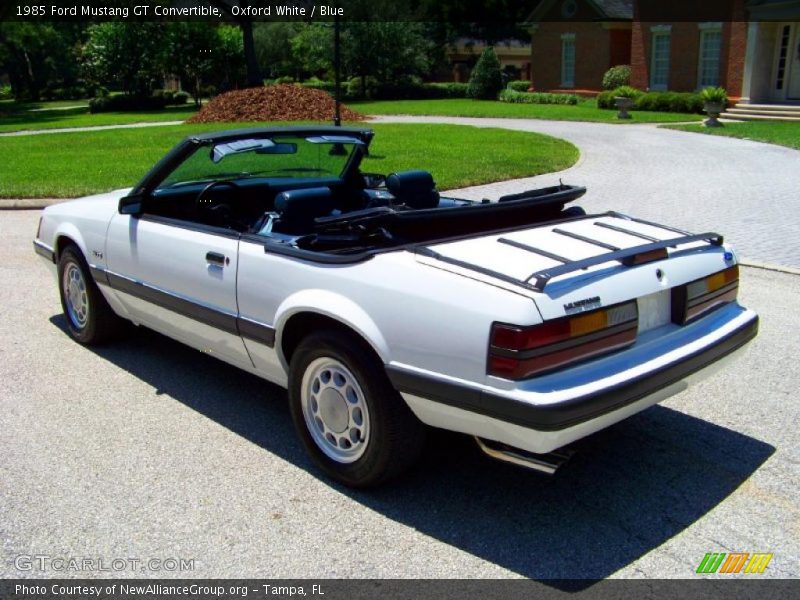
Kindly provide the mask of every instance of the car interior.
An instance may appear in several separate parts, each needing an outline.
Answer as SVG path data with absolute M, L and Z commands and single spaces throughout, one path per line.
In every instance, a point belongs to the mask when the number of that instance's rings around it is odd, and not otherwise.
M 377 247 L 390 247 L 519 226 L 556 217 L 566 204 L 585 193 L 585 189 L 560 185 L 479 202 L 441 197 L 431 173 L 421 170 L 398 171 L 385 175 L 360 173 L 359 167 L 361 153 L 350 154 L 341 143 L 330 143 L 311 157 L 306 149 L 303 166 L 285 167 L 298 153 L 298 143 L 274 139 L 238 140 L 212 146 L 210 154 L 194 153 L 147 195 L 143 203 L 143 213 L 226 230 L 317 252 L 350 253 Z M 268 154 L 284 168 L 256 172 L 253 157 L 260 161 L 259 168 L 263 168 L 264 158 L 260 154 Z M 320 145 L 318 136 L 304 139 Z M 345 165 L 339 174 L 334 164 Z M 208 169 L 216 169 L 212 177 Z

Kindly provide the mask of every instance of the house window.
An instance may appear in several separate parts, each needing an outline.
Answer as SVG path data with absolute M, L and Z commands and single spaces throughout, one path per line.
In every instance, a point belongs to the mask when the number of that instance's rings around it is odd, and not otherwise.
M 666 90 L 668 85 L 670 58 L 670 26 L 659 26 L 651 28 L 652 35 L 651 58 L 651 67 L 650 88 L 654 90 Z
M 783 90 L 788 54 L 788 46 L 791 29 L 789 25 L 787 25 L 782 28 L 780 43 L 778 61 L 778 66 L 776 76 L 776 90 Z
M 698 76 L 698 87 L 702 88 L 710 86 L 718 86 L 720 83 L 720 66 L 722 39 L 721 28 L 719 24 L 703 24 L 701 27 L 699 53 Z
M 561 69 L 561 86 L 570 88 L 575 86 L 575 34 L 564 34 L 561 36 L 562 44 Z

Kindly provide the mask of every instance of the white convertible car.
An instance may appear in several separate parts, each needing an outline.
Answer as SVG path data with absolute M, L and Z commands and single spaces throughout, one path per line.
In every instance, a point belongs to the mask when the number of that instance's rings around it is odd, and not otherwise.
M 695 234 L 615 213 L 589 215 L 570 204 L 586 189 L 561 185 L 478 202 L 440 196 L 429 172 L 409 171 L 382 176 L 359 171 L 374 133 L 369 129 L 299 127 L 226 131 L 191 137 L 178 144 L 133 189 L 92 196 L 46 208 L 33 246 L 56 274 L 69 333 L 80 343 L 95 344 L 117 335 L 124 320 L 146 326 L 288 389 L 292 417 L 302 441 L 318 465 L 332 477 L 350 486 L 377 485 L 407 468 L 421 452 L 426 425 L 474 435 L 483 450 L 495 457 L 551 473 L 565 459 L 565 445 L 628 417 L 685 388 L 688 381 L 746 344 L 757 332 L 758 316 L 737 303 L 739 273 L 735 255 L 716 232 Z

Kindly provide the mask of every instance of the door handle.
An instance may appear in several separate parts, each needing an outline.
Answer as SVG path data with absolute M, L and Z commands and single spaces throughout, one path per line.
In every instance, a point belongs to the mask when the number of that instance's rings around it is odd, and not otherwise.
M 206 259 L 208 263 L 217 265 L 222 266 L 229 264 L 230 260 L 222 254 L 220 253 L 209 251 L 206 255 Z

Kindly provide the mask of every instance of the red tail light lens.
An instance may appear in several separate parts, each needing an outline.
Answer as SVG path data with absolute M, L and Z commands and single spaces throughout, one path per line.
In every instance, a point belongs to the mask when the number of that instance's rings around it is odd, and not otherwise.
M 636 300 L 605 308 L 554 320 L 526 328 L 496 322 L 492 327 L 487 371 L 491 375 L 511 379 L 521 379 L 556 369 L 565 365 L 612 351 L 635 343 L 638 324 L 638 312 Z
M 712 275 L 673 289 L 672 298 L 673 322 L 680 324 L 685 324 L 723 305 L 736 300 L 738 294 L 739 266 L 734 266 Z

